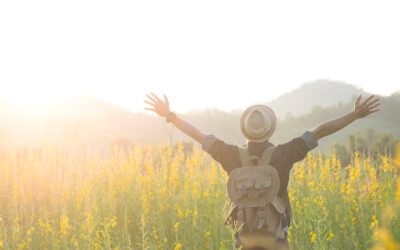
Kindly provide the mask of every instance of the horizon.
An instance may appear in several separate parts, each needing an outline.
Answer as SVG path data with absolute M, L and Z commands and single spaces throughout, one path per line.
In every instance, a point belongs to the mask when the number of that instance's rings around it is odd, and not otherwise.
M 141 111 L 143 96 L 150 91 L 160 94 L 167 93 L 173 106 L 178 112 L 213 107 L 223 110 L 233 110 L 250 104 L 273 99 L 315 79 L 329 79 L 348 82 L 368 92 L 387 95 L 400 89 L 400 73 L 396 66 L 400 64 L 400 36 L 396 32 L 400 17 L 397 13 L 398 3 L 386 1 L 376 3 L 368 1 L 354 2 L 342 1 L 326 4 L 319 1 L 258 2 L 251 3 L 203 1 L 199 3 L 180 1 L 166 2 L 158 1 L 109 3 L 94 1 L 69 1 L 65 3 L 46 1 L 16 3 L 2 1 L 0 5 L 0 81 L 3 87 L 0 95 L 15 100 L 38 103 L 48 100 L 66 99 L 75 96 L 93 96 L 130 110 Z
M 47 112 L 52 108 L 51 106 L 61 105 L 72 101 L 76 101 L 81 99 L 86 100 L 91 100 L 91 99 L 102 102 L 108 105 L 112 105 L 130 112 L 135 113 L 151 114 L 152 113 L 144 110 L 145 104 L 143 103 L 137 107 L 124 105 L 100 96 L 90 95 L 82 95 L 68 96 L 61 98 L 52 98 L 41 100 L 29 99 L 27 100 L 11 98 L 0 95 L 0 101 L 18 108 L 22 110 L 28 110 L 41 115 L 42 112 Z M 261 100 L 257 102 L 253 101 L 243 105 L 239 106 L 225 108 L 216 106 L 207 106 L 207 105 L 185 109 L 173 109 L 177 112 L 182 113 L 194 113 L 203 111 L 216 109 L 225 112 L 233 112 L 244 109 L 249 106 L 259 103 L 267 103 L 272 102 L 287 94 L 289 94 L 309 84 L 318 84 L 319 81 L 325 81 L 329 83 L 349 85 L 366 92 L 370 94 L 376 94 L 383 97 L 387 97 L 400 92 L 400 90 L 394 91 L 391 93 L 384 94 L 372 93 L 357 85 L 342 81 L 336 81 L 328 79 L 318 79 L 300 84 L 294 88 L 286 92 L 281 93 L 269 100 Z M 177 95 L 178 99 L 183 96 Z M 172 102 L 172 109 L 175 105 Z M 171 103 L 171 96 L 168 96 L 170 100 Z M 142 100 L 145 96 L 144 94 Z

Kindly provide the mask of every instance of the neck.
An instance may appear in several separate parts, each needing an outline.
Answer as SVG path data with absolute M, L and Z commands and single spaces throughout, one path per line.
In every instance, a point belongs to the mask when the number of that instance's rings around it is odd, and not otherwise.
M 267 147 L 268 148 L 273 146 L 275 146 L 268 141 L 270 140 L 266 140 L 261 142 L 248 141 L 248 143 L 247 144 L 250 155 L 254 155 L 260 157 L 261 155 Z
M 270 140 L 267 140 L 259 142 L 253 141 L 247 141 L 247 144 L 250 145 L 250 144 L 253 145 L 265 145 L 272 144 L 268 141 Z

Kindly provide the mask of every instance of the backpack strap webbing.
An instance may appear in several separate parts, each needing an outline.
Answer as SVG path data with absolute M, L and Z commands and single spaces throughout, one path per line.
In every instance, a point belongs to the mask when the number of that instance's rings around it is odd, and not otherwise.
M 269 147 L 265 149 L 261 157 L 262 158 L 260 158 L 256 156 L 250 156 L 248 149 L 249 148 L 239 148 L 239 153 L 242 166 L 250 166 L 254 165 L 253 161 L 256 160 L 258 165 L 269 165 L 275 147 Z
M 272 155 L 274 151 L 275 147 L 269 147 L 265 149 L 258 163 L 260 165 L 269 165 L 272 157 Z
M 239 148 L 239 154 L 242 166 L 250 166 L 254 165 L 253 162 L 255 160 L 259 161 L 258 160 L 260 159 L 256 156 L 250 156 L 249 151 L 248 153 L 248 148 Z

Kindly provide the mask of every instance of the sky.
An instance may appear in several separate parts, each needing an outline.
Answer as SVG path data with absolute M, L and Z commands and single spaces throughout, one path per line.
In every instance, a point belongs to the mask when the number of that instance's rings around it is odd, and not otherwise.
M 94 96 L 133 111 L 143 110 L 144 95 L 149 92 L 168 95 L 173 111 L 184 111 L 214 107 L 225 110 L 233 110 L 251 104 L 268 101 L 296 88 L 304 83 L 319 79 L 328 79 L 347 82 L 373 93 L 388 95 L 400 89 L 400 18 L 398 1 L 340 1 L 220 1 L 216 0 L 188 1 L 82 1 L 0 1 L 0 98 L 29 103 L 40 103 L 80 96 Z

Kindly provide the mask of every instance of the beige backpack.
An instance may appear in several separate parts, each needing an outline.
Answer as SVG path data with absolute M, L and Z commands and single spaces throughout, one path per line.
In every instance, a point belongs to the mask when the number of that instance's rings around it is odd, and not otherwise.
M 277 170 L 271 166 L 269 164 L 274 148 L 272 147 L 266 149 L 260 159 L 255 156 L 250 156 L 247 148 L 239 148 L 242 167 L 234 169 L 230 174 L 227 186 L 228 195 L 232 203 L 230 211 L 226 223 L 232 225 L 239 237 L 241 245 L 245 247 L 263 246 L 272 244 L 277 239 L 285 239 L 285 234 L 282 225 L 285 212 L 285 206 L 282 200 L 277 196 L 280 188 L 280 180 Z M 252 163 L 257 159 L 257 164 Z

